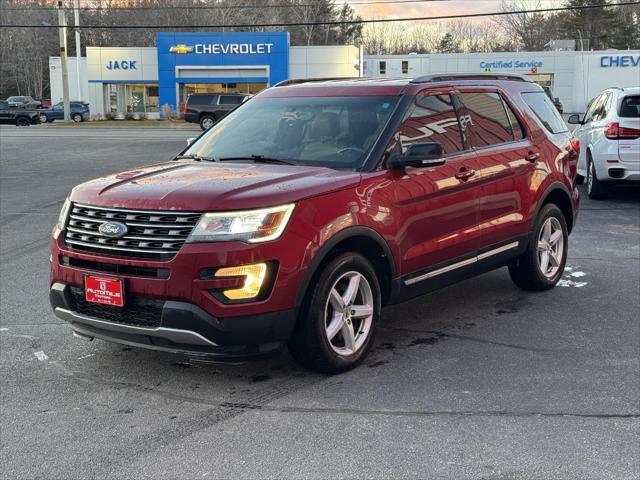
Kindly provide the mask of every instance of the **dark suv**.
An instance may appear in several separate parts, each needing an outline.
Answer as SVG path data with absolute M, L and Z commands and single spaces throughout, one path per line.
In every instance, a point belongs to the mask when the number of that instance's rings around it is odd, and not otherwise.
M 0 124 L 13 124 L 19 126 L 27 126 L 40 123 L 40 115 L 38 111 L 34 110 L 30 110 L 23 108 L 14 108 L 9 105 L 7 101 L 3 100 L 0 100 Z
M 242 104 L 250 95 L 231 93 L 229 94 L 190 94 L 184 107 L 184 120 L 191 123 L 199 123 L 203 130 L 208 130 L 214 123 Z
M 413 79 L 371 79 L 286 82 L 258 94 L 211 128 L 171 162 L 102 177 L 75 187 L 62 208 L 51 242 L 51 303 L 57 316 L 69 322 L 75 334 L 159 350 L 230 359 L 278 353 L 286 343 L 294 357 L 307 366 L 326 372 L 341 372 L 360 363 L 373 343 L 381 308 L 505 265 L 516 285 L 527 290 L 550 290 L 561 278 L 567 257 L 568 239 L 578 212 L 576 169 L 579 147 L 542 88 L 521 76 L 430 76 Z

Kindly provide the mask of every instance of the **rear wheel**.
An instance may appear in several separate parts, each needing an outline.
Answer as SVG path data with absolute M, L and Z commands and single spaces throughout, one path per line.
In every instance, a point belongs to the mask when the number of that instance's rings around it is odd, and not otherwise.
M 16 119 L 16 125 L 19 126 L 29 126 L 30 124 L 30 122 L 28 118 L 24 117 L 20 117 Z
M 542 209 L 539 214 L 534 227 L 530 234 L 528 247 L 526 251 L 509 265 L 509 273 L 514 283 L 519 287 L 526 290 L 547 290 L 553 288 L 561 278 L 566 262 L 568 246 L 568 228 L 562 211 L 554 204 L 547 204 Z
M 207 130 L 213 126 L 215 122 L 215 117 L 211 115 L 205 115 L 201 117 L 200 121 L 200 125 L 202 129 L 203 130 Z
M 355 367 L 364 359 L 373 342 L 381 307 L 381 296 L 379 284 L 375 271 L 368 260 L 356 253 L 344 253 L 332 260 L 323 270 L 310 287 L 308 297 L 305 301 L 302 312 L 293 335 L 288 345 L 291 353 L 299 362 L 309 368 L 326 373 L 339 373 Z
M 607 190 L 606 185 L 605 185 L 597 179 L 597 176 L 593 160 L 589 154 L 587 160 L 587 193 L 590 199 L 602 199 L 606 196 Z

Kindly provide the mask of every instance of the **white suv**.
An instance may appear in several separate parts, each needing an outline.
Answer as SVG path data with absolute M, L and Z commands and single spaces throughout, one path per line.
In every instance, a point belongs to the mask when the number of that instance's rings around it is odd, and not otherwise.
M 581 145 L 578 166 L 579 180 L 586 180 L 589 197 L 595 199 L 601 198 L 606 195 L 608 186 L 611 182 L 626 181 L 640 181 L 640 86 L 631 88 L 610 88 L 603 91 L 589 103 L 585 116 L 582 121 L 577 113 L 568 117 L 568 123 L 579 125 L 574 132 L 574 136 L 579 140 Z

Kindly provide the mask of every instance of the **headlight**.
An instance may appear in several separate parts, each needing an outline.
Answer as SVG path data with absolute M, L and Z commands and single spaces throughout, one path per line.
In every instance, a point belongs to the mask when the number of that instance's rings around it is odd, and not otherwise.
M 68 197 L 63 204 L 62 208 L 60 212 L 56 226 L 58 230 L 62 230 L 65 228 L 68 215 L 70 210 L 71 204 L 71 203 Z
M 204 213 L 188 238 L 186 242 L 246 241 L 252 243 L 265 242 L 280 237 L 286 226 L 293 211 L 295 203 L 274 207 L 254 210 L 213 213 Z

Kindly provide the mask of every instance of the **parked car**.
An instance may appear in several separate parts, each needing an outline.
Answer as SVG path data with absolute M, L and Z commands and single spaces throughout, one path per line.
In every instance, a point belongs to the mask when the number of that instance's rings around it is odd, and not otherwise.
M 545 92 L 556 108 L 560 114 L 564 114 L 564 110 L 563 105 L 558 97 L 553 97 L 553 93 L 549 87 L 543 87 L 543 88 Z
M 10 96 L 6 100 L 11 108 L 23 108 L 30 109 L 34 110 L 41 107 L 41 102 L 35 100 L 30 96 Z
M 202 129 L 206 130 L 210 128 L 218 121 L 245 101 L 250 96 L 245 94 L 232 93 L 226 94 L 201 94 L 190 94 L 184 106 L 184 120 L 191 123 L 199 123 Z
M 590 102 L 583 118 L 576 114 L 572 115 L 568 118 L 568 123 L 579 125 L 573 133 L 583 146 L 578 163 L 579 181 L 586 179 L 588 196 L 596 200 L 605 197 L 611 184 L 615 183 L 640 181 L 640 86 L 631 88 L 610 88 L 603 91 Z
M 50 108 L 52 105 L 51 99 L 42 99 L 40 100 L 41 104 L 41 108 Z
M 85 102 L 73 101 L 70 104 L 70 119 L 77 123 L 89 120 L 90 114 L 89 104 Z M 47 109 L 39 109 L 42 123 L 52 122 L 55 120 L 64 120 L 64 111 L 63 102 L 60 102 Z
M 13 124 L 19 126 L 27 126 L 40 123 L 39 115 L 38 111 L 21 108 L 11 108 L 6 100 L 0 100 L 0 123 L 5 124 Z
M 261 92 L 204 133 L 172 161 L 100 178 L 75 187 L 63 206 L 51 239 L 51 302 L 55 314 L 68 322 L 76 335 L 166 351 L 235 359 L 278 353 L 286 343 L 294 357 L 310 368 L 335 374 L 361 363 L 373 343 L 382 306 L 397 303 L 492 269 L 507 266 L 514 283 L 525 290 L 549 290 L 556 285 L 564 271 L 570 234 L 578 212 L 576 169 L 579 147 L 542 88 L 520 75 L 449 75 L 402 79 L 362 79 L 282 83 Z

